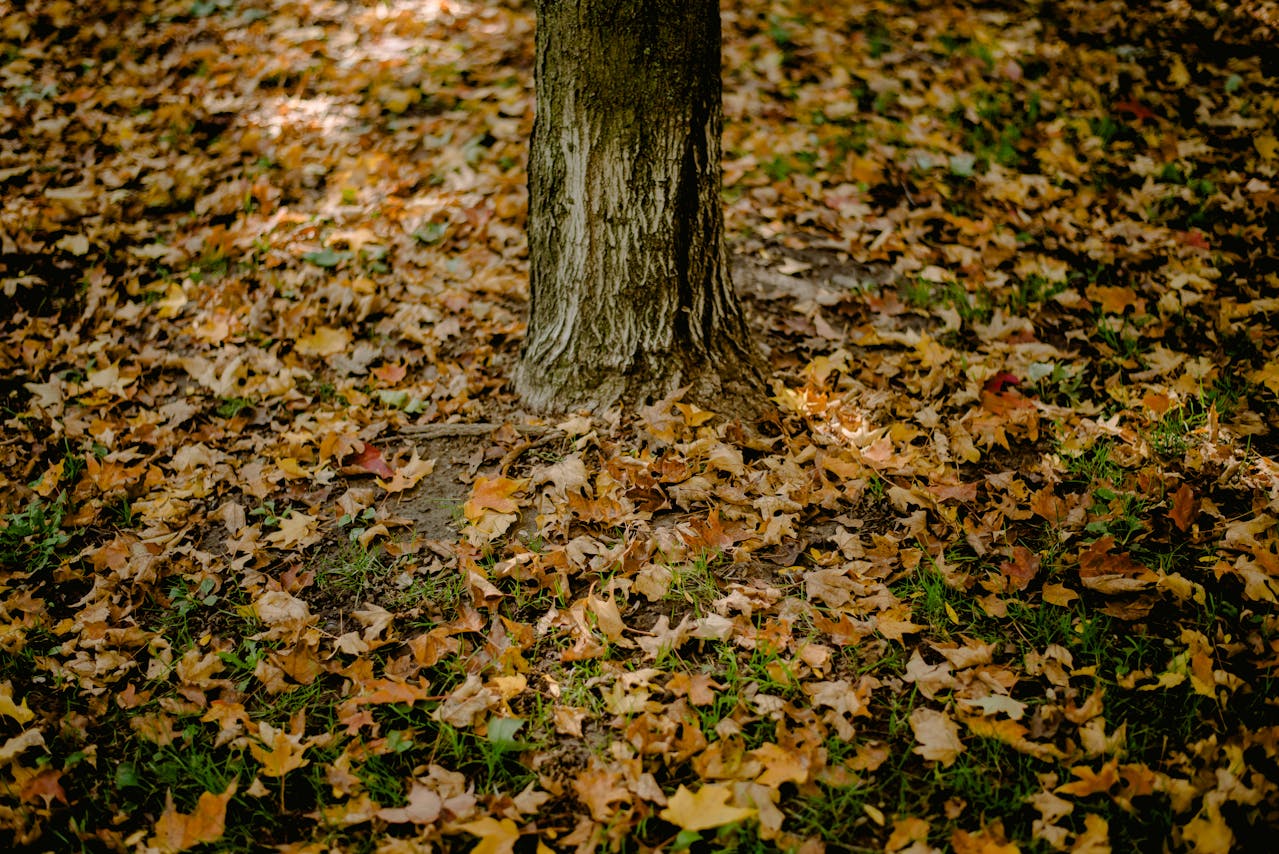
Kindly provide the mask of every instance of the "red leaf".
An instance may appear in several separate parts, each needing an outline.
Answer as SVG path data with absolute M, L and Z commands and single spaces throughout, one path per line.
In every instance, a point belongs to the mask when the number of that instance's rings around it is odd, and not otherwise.
M 994 393 L 1001 393 L 1006 386 L 1014 386 L 1019 385 L 1020 381 L 1018 377 L 1008 372 L 1001 372 L 996 374 L 986 381 L 984 386 L 984 390 Z
M 1206 250 L 1210 250 L 1211 246 L 1206 236 L 1201 232 L 1196 230 L 1173 232 L 1180 243 L 1199 249 Z
M 1130 99 L 1113 104 L 1116 111 L 1127 113 L 1140 120 L 1157 118 L 1157 114 L 1144 105 L 1137 101 Z
M 377 448 L 367 443 L 362 443 L 362 449 L 358 452 L 347 457 L 342 467 L 343 472 L 355 474 L 366 472 L 374 474 L 384 478 L 393 478 L 395 473 L 386 462 Z
M 1041 560 L 1040 556 L 1033 553 L 1021 546 L 1014 546 L 1011 560 L 1001 562 L 1000 571 L 1007 579 L 1008 589 L 1016 591 L 1024 590 L 1039 571 Z

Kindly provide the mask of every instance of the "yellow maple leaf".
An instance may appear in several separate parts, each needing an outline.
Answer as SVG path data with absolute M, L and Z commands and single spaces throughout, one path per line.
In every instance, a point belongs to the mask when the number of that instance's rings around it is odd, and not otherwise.
M 459 828 L 479 838 L 479 843 L 472 849 L 471 854 L 510 854 L 519 838 L 519 829 L 511 819 L 496 819 L 489 816 L 460 826 Z
M 304 742 L 302 733 L 292 734 L 282 729 L 277 729 L 263 721 L 259 726 L 259 742 L 251 741 L 249 745 L 250 752 L 262 765 L 261 773 L 269 777 L 281 777 L 290 771 L 306 766 L 310 762 L 303 755 L 310 745 Z
M 1186 824 L 1182 831 L 1183 840 L 1191 845 L 1196 854 L 1227 854 L 1234 849 L 1234 835 L 1221 813 L 1215 798 L 1211 795 L 1204 799 L 1204 806 L 1199 815 Z
M 6 681 L 0 685 L 0 715 L 4 715 L 14 719 L 20 724 L 25 724 L 34 718 L 34 714 L 28 706 L 25 697 L 19 705 L 13 699 L 11 682 Z
M 348 349 L 350 342 L 350 334 L 348 330 L 329 327 L 320 327 L 315 332 L 296 340 L 295 351 L 302 355 L 328 356 L 343 352 Z
M 733 791 L 728 785 L 711 783 L 704 786 L 695 793 L 681 785 L 659 814 L 661 818 L 687 831 L 697 831 L 718 827 L 752 818 L 756 813 L 755 809 L 732 806 L 728 803 Z

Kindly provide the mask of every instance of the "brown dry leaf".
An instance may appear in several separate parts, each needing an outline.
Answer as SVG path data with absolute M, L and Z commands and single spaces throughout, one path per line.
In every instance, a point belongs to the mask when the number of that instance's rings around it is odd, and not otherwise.
M 306 602 L 286 592 L 277 590 L 264 592 L 252 605 L 253 614 L 268 627 L 268 631 L 261 636 L 270 639 L 278 638 L 297 633 L 316 619 L 311 613 Z
M 597 625 L 599 629 L 609 641 L 615 643 L 623 640 L 624 625 L 616 602 L 611 594 L 600 597 L 595 596 L 593 590 L 588 596 L 588 604 L 590 609 L 595 616 Z
M 1106 594 L 1127 593 L 1143 590 L 1158 580 L 1154 573 L 1136 561 L 1126 551 L 1114 552 L 1115 538 L 1109 534 L 1100 538 L 1081 551 L 1079 557 L 1079 572 L 1081 582 L 1090 589 Z
M 329 356 L 345 352 L 350 348 L 351 340 L 350 332 L 346 329 L 338 329 L 330 327 L 320 327 L 315 332 L 298 339 L 295 344 L 295 349 L 299 354 L 317 356 Z
M 190 815 L 179 813 L 174 806 L 171 792 L 167 797 L 165 810 L 157 820 L 152 835 L 147 842 L 148 848 L 167 854 L 183 851 L 200 844 L 214 842 L 221 838 L 225 830 L 226 806 L 238 788 L 233 780 L 226 790 L 218 795 L 206 791 L 199 797 L 194 811 Z
M 1108 823 L 1104 817 L 1090 813 L 1084 816 L 1084 830 L 1076 836 L 1071 845 L 1070 850 L 1073 854 L 1111 854 L 1112 848 Z
M 33 802 L 38 798 L 43 802 L 46 809 L 52 806 L 53 801 L 59 801 L 64 805 L 68 803 L 66 795 L 61 784 L 62 770 L 47 768 L 38 772 L 23 784 L 19 793 L 20 799 L 24 802 Z
M 410 786 L 405 806 L 397 808 L 384 808 L 377 811 L 377 817 L 390 823 L 432 824 L 440 817 L 443 802 L 438 793 L 416 779 Z
M 480 716 L 502 700 L 494 690 L 484 686 L 482 677 L 472 674 L 441 703 L 432 713 L 432 717 L 445 723 L 461 728 L 474 726 Z
M 948 768 L 965 749 L 960 739 L 958 725 L 951 717 L 943 712 L 921 707 L 912 711 L 909 721 L 917 743 L 914 752 L 931 761 L 937 761 Z
M 1169 515 L 1178 529 L 1183 532 L 1189 529 L 1199 511 L 1199 503 L 1192 488 L 1187 483 L 1183 483 L 1173 495 Z
M 922 695 L 931 700 L 940 692 L 957 687 L 958 683 L 954 677 L 951 663 L 944 661 L 931 666 L 925 662 L 919 650 L 915 649 L 912 654 L 903 677 L 905 682 L 915 684 Z
M 756 779 L 759 784 L 775 788 L 786 782 L 802 784 L 808 780 L 810 772 L 810 763 L 806 757 L 792 749 L 787 749 L 773 743 L 767 743 L 749 753 L 765 767 Z
M 1013 547 L 1013 552 L 1010 559 L 1001 563 L 1000 570 L 1007 580 L 1007 586 L 1010 591 L 1023 591 L 1038 573 L 1040 566 L 1040 557 L 1024 547 L 1019 545 Z
M 632 800 L 632 794 L 625 784 L 620 772 L 614 768 L 606 768 L 593 764 L 590 768 L 577 774 L 572 781 L 572 786 L 578 797 L 587 807 L 594 818 L 599 821 L 607 821 L 617 814 L 613 804 L 628 803 Z
M 903 643 L 904 635 L 917 633 L 926 627 L 914 623 L 910 618 L 911 614 L 909 606 L 900 604 L 874 615 L 873 619 L 876 630 L 887 639 Z
M 1079 594 L 1061 584 L 1047 584 L 1042 588 L 1041 595 L 1045 603 L 1061 607 L 1069 607 L 1071 602 L 1079 598 Z
M 695 793 L 681 785 L 669 799 L 668 805 L 659 812 L 659 816 L 683 830 L 696 831 L 719 827 L 751 818 L 756 815 L 757 809 L 733 806 L 728 803 L 733 797 L 732 787 L 722 784 L 710 783 L 704 785 Z
M 916 817 L 906 817 L 894 821 L 892 830 L 885 844 L 884 849 L 885 854 L 921 854 L 935 850 L 927 845 L 927 839 L 930 828 L 928 820 Z
M 392 494 L 406 491 L 416 486 L 421 480 L 434 471 L 435 459 L 420 459 L 415 449 L 410 460 L 397 468 L 390 480 L 378 479 L 378 485 L 387 492 Z
M 302 549 L 319 542 L 323 535 L 319 529 L 317 517 L 296 511 L 293 511 L 280 520 L 279 528 L 266 536 L 266 541 L 276 548 L 290 550 Z

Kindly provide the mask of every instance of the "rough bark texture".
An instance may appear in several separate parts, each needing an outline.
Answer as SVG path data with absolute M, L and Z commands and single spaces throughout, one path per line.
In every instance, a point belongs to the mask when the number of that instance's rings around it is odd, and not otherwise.
M 638 402 L 688 385 L 690 398 L 724 412 L 734 399 L 759 400 L 763 382 L 758 360 L 729 278 L 723 239 L 720 151 L 721 128 L 720 29 L 718 0 L 537 0 L 536 117 L 529 161 L 531 298 L 528 332 L 515 377 L 516 388 L 531 408 L 559 410 L 606 407 L 620 401 Z

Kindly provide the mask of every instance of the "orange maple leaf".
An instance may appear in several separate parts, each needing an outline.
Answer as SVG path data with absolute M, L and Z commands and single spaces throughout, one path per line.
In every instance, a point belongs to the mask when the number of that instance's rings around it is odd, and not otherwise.
M 1112 759 L 1096 771 L 1087 766 L 1072 766 L 1071 771 L 1078 779 L 1070 783 L 1064 784 L 1056 789 L 1058 793 L 1082 797 L 1097 793 L 1107 792 L 1120 781 L 1117 759 Z
M 174 806 L 171 793 L 167 796 L 166 809 L 157 821 L 151 838 L 147 844 L 150 849 L 169 854 L 186 850 L 196 845 L 215 841 L 223 835 L 227 805 L 237 788 L 236 782 L 232 781 L 226 790 L 220 794 L 204 792 L 197 802 L 195 810 L 189 815 L 178 812 Z
M 500 477 L 493 479 L 479 477 L 475 481 L 470 499 L 464 504 L 463 511 L 468 521 L 473 523 L 479 520 L 487 509 L 506 514 L 516 512 L 520 504 L 512 497 L 526 487 L 526 481 Z

